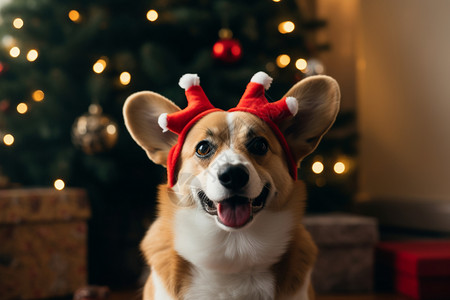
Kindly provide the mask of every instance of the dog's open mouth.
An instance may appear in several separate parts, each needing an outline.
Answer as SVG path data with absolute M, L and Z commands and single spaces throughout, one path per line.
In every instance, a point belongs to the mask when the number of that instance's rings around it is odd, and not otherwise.
M 216 203 L 209 199 L 203 191 L 198 191 L 198 195 L 204 209 L 207 213 L 218 217 L 219 222 L 228 227 L 237 228 L 242 227 L 251 221 L 254 215 L 263 209 L 270 191 L 270 185 L 265 185 L 259 196 L 253 199 L 246 198 L 241 196 L 234 196 Z

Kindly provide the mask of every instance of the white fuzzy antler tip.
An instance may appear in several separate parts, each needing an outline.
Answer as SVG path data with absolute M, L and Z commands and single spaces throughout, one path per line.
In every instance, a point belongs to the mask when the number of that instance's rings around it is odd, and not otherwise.
M 271 84 L 273 80 L 269 75 L 264 72 L 260 71 L 253 75 L 252 79 L 251 77 L 251 82 L 258 83 L 264 86 L 265 90 L 269 89 Z
M 158 125 L 162 128 L 163 132 L 167 132 L 169 130 L 168 128 L 167 113 L 162 113 L 158 118 Z
M 179 82 L 179 86 L 185 90 L 189 89 L 192 86 L 199 86 L 200 84 L 200 79 L 198 75 L 196 74 L 185 74 L 180 78 Z
M 298 110 L 298 102 L 295 97 L 286 97 L 286 103 L 289 110 L 293 117 L 294 116 L 297 114 Z

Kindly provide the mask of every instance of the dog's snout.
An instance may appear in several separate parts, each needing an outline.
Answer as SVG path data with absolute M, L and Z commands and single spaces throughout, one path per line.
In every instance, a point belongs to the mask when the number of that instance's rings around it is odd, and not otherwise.
M 221 169 L 218 173 L 218 178 L 221 184 L 228 189 L 236 191 L 244 187 L 248 183 L 249 179 L 249 172 L 247 168 L 240 164 L 238 165 L 228 165 Z

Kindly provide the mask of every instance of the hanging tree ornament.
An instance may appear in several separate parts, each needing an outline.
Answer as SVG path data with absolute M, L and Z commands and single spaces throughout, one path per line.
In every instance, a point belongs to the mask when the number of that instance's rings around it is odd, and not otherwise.
M 219 32 L 219 39 L 214 45 L 212 50 L 212 54 L 214 58 L 223 62 L 228 63 L 234 63 L 238 61 L 242 56 L 242 47 L 240 43 L 237 39 L 232 38 L 233 35 L 231 30 L 227 28 L 222 28 Z
M 315 58 L 310 58 L 312 59 L 307 60 L 307 65 L 304 71 L 301 71 L 306 74 L 306 76 L 320 75 L 324 74 L 325 70 L 325 68 L 323 64 L 320 60 Z
M 72 140 L 74 144 L 87 154 L 93 154 L 106 151 L 114 147 L 118 139 L 117 124 L 109 117 L 103 114 L 101 106 L 94 103 L 89 106 L 89 111 L 76 119 L 72 127 Z

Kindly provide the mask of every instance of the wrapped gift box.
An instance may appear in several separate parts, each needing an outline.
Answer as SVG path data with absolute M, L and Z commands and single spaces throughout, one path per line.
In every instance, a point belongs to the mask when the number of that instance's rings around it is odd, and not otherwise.
M 383 242 L 378 245 L 376 254 L 377 264 L 376 274 L 377 284 L 377 288 L 381 290 L 390 290 L 394 289 L 398 292 L 409 296 L 415 299 L 432 300 L 439 300 L 450 299 L 450 240 L 438 240 L 434 241 L 418 241 L 396 242 Z
M 319 253 L 315 267 L 312 275 L 314 288 L 319 293 L 348 292 L 368 292 L 373 290 L 373 276 L 374 254 L 375 245 L 378 240 L 378 227 L 375 219 L 366 217 L 344 214 L 331 214 L 327 215 L 322 215 L 308 216 L 304 218 L 304 224 L 319 248 Z
M 52 189 L 15 189 L 11 190 L 0 190 L 0 299 L 37 299 L 69 295 L 81 286 L 86 284 L 87 278 L 87 227 L 86 220 L 91 216 L 86 192 L 81 189 L 66 189 L 59 191 Z

